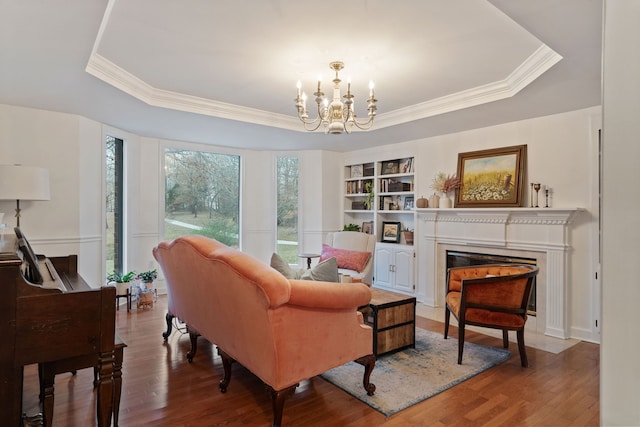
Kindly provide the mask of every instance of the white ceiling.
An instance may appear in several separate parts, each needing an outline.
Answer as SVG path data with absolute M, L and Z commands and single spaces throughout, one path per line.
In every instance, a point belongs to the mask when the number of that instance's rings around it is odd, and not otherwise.
M 123 130 L 145 136 L 256 149 L 325 149 L 345 151 L 438 135 L 593 106 L 601 103 L 600 77 L 602 0 L 396 0 L 327 0 L 320 2 L 281 0 L 258 1 L 164 0 L 66 0 L 62 2 L 0 0 L 0 103 L 79 114 Z M 328 63 L 337 60 L 345 61 L 342 82 L 351 77 L 357 115 L 365 118 L 369 79 L 375 81 L 378 111 L 373 130 L 345 135 L 304 132 L 294 113 L 295 82 L 300 79 L 307 94 L 313 93 L 319 73 L 323 76 L 323 91 L 328 94 L 332 77 Z

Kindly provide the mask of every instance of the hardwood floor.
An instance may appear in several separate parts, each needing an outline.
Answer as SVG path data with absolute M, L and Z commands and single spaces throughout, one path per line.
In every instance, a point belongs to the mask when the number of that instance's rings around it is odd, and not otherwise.
M 557 355 L 528 347 L 529 368 L 521 368 L 516 345 L 511 345 L 512 356 L 506 362 L 444 392 L 388 418 L 319 377 L 304 382 L 285 403 L 283 423 L 284 427 L 401 426 L 595 426 L 599 424 L 599 345 L 580 343 Z M 127 311 L 121 307 L 117 315 L 117 331 L 129 346 L 125 351 L 123 370 L 123 389 L 119 426 L 268 426 L 272 419 L 271 400 L 261 382 L 238 364 L 234 365 L 232 379 L 226 394 L 220 393 L 217 386 L 223 371 L 221 361 L 212 346 L 201 339 L 196 357 L 191 365 L 186 359 L 189 343 L 188 335 L 175 330 L 165 345 L 161 334 L 165 329 L 166 297 L 161 296 L 152 309 Z M 92 371 L 86 368 L 75 375 L 63 374 L 56 377 L 54 426 L 95 426 L 95 394 L 92 387 Z M 33 365 L 25 368 L 24 410 L 30 415 L 38 411 L 37 371 Z M 501 347 L 501 340 L 468 331 L 466 340 L 480 344 Z M 417 326 L 442 333 L 444 324 L 418 317 Z M 371 379 L 375 384 L 375 369 Z

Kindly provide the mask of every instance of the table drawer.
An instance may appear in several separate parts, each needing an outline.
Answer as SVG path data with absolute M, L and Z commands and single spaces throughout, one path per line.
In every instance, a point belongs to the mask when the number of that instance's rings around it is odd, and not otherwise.
M 414 322 L 415 316 L 415 307 L 414 302 L 385 308 L 379 308 L 377 312 L 377 328 L 381 329 L 409 322 Z
M 377 332 L 377 343 L 376 354 L 381 355 L 387 352 L 415 345 L 415 325 L 412 323 Z

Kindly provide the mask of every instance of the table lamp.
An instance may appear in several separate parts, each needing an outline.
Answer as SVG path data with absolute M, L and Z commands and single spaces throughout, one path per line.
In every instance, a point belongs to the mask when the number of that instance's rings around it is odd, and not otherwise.
M 16 200 L 16 212 L 17 226 L 20 227 L 20 200 L 50 200 L 50 196 L 49 173 L 47 169 L 37 167 L 17 165 L 0 165 L 0 200 Z

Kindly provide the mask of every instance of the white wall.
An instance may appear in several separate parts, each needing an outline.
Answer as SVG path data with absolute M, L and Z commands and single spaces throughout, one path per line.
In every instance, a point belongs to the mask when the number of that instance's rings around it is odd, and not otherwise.
M 637 211 L 640 204 L 640 169 L 637 164 L 640 157 L 640 119 L 640 56 L 637 51 L 640 38 L 640 1 L 605 0 L 604 26 L 603 107 L 603 251 L 602 277 L 603 281 L 602 310 L 603 321 L 601 355 L 601 424 L 608 426 L 640 426 L 640 365 L 637 360 L 640 349 L 637 308 L 640 297 L 640 283 L 638 272 L 635 268 L 640 259 L 640 230 L 638 226 Z
M 107 273 L 102 271 L 103 185 L 102 169 L 104 133 L 125 139 L 127 160 L 126 177 L 128 269 L 141 270 L 155 266 L 150 250 L 161 239 L 163 191 L 161 167 L 162 150 L 167 145 L 242 155 L 243 164 L 242 229 L 242 249 L 267 262 L 275 247 L 275 185 L 273 176 L 277 152 L 261 151 L 246 151 L 137 137 L 78 116 L 0 105 L 0 158 L 2 162 L 30 164 L 49 168 L 52 178 L 52 200 L 48 202 L 26 202 L 23 221 L 25 231 L 39 252 L 54 255 L 80 253 L 81 274 L 97 285 Z M 299 151 L 301 172 L 302 251 L 319 251 L 325 232 L 341 228 L 342 165 L 349 163 L 416 156 L 416 194 L 428 196 L 433 175 L 439 171 L 455 174 L 458 152 L 513 145 L 528 144 L 529 180 L 536 180 L 554 188 L 553 207 L 582 207 L 588 210 L 578 217 L 573 228 L 570 278 L 571 336 L 593 341 L 599 341 L 593 308 L 597 293 L 593 286 L 592 274 L 597 267 L 593 263 L 596 256 L 593 233 L 597 234 L 597 204 L 593 194 L 597 163 L 595 150 L 600 108 L 593 108 L 460 133 L 347 153 Z M 0 211 L 12 213 L 14 202 L 0 202 Z
M 416 197 L 424 196 L 428 198 L 434 191 L 430 188 L 434 175 L 440 171 L 450 174 L 456 174 L 458 153 L 516 145 L 527 145 L 528 165 L 525 200 L 529 201 L 528 182 L 539 182 L 553 188 L 552 207 L 583 208 L 587 210 L 578 215 L 571 227 L 570 271 L 569 275 L 570 323 L 572 337 L 595 342 L 600 342 L 599 332 L 595 325 L 599 315 L 597 296 L 598 289 L 594 282 L 594 274 L 597 269 L 598 202 L 597 197 L 597 162 L 598 133 L 601 111 L 598 107 L 511 123 L 372 149 L 351 152 L 343 157 L 343 164 L 347 164 L 415 156 L 416 174 L 415 183 Z M 423 264 L 418 253 L 417 290 L 419 299 L 427 301 L 436 299 L 434 295 L 425 295 L 424 284 L 419 281 L 429 272 L 422 272 Z

